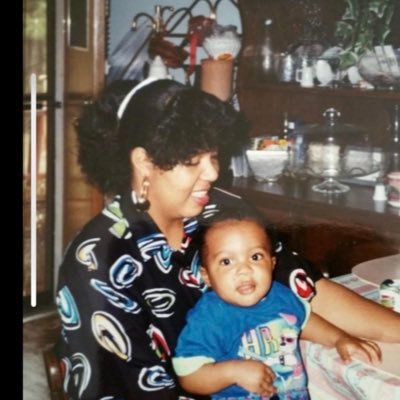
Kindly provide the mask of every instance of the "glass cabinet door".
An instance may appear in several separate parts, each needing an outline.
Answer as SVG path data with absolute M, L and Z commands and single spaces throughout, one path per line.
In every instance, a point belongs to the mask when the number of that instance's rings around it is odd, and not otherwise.
M 53 282 L 53 188 L 54 153 L 53 148 L 54 128 L 54 91 L 53 78 L 50 72 L 54 70 L 54 51 L 53 47 L 54 29 L 54 11 L 51 6 L 52 1 L 44 0 L 24 0 L 23 5 L 23 75 L 24 89 L 23 106 L 23 236 L 23 277 L 22 288 L 24 303 L 24 315 L 29 312 L 42 310 L 52 304 Z M 36 136 L 36 143 L 32 143 L 31 136 L 31 89 L 30 80 L 32 72 L 36 74 L 37 79 Z M 36 258 L 37 263 L 36 274 L 37 307 L 33 308 L 31 304 L 31 260 L 32 253 Z M 36 146 L 37 161 L 36 166 L 36 177 L 31 177 L 31 146 Z M 32 204 L 31 186 L 32 178 L 36 178 L 36 203 Z M 36 206 L 37 217 L 35 226 L 31 227 L 31 206 Z M 31 249 L 31 237 L 34 228 L 37 235 L 37 248 Z

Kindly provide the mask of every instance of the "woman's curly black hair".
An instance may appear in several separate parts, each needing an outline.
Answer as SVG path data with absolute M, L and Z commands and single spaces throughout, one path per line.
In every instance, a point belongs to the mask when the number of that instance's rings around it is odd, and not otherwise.
M 158 80 L 140 89 L 129 102 L 119 121 L 117 117 L 117 110 L 124 97 L 134 86 L 133 81 L 115 81 L 106 88 L 95 102 L 87 106 L 76 124 L 79 148 L 78 160 L 89 181 L 100 189 L 103 193 L 112 194 L 118 193 L 130 187 L 131 175 L 130 152 L 135 147 L 143 147 L 151 158 L 153 163 L 162 169 L 168 170 L 198 154 L 205 151 L 218 151 L 222 166 L 226 165 L 231 156 L 244 147 L 248 141 L 248 124 L 242 113 L 236 111 L 227 103 L 222 102 L 214 96 L 172 80 Z

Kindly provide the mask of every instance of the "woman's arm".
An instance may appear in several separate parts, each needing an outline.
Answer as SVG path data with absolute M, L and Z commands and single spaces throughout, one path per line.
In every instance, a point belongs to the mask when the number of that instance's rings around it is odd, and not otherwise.
M 218 392 L 232 385 L 237 384 L 249 392 L 258 394 L 262 396 L 269 396 L 276 392 L 276 388 L 272 385 L 275 375 L 270 367 L 259 361 L 251 360 L 231 360 L 221 362 L 205 364 L 203 365 L 193 373 L 179 377 L 180 385 L 187 391 L 192 393 L 205 395 Z
M 347 288 L 335 282 L 322 278 L 316 282 L 317 295 L 312 299 L 311 304 L 312 311 L 343 330 L 353 336 L 362 337 L 367 339 L 388 342 L 400 343 L 400 314 L 395 312 L 361 296 Z
M 381 352 L 379 346 L 375 343 L 371 341 L 357 338 L 349 335 L 345 332 L 324 319 L 317 314 L 311 312 L 306 324 L 301 333 L 301 338 L 319 343 L 328 347 L 336 347 L 337 350 L 342 360 L 347 362 L 351 360 L 351 356 L 357 354 L 367 361 L 374 363 L 381 361 Z

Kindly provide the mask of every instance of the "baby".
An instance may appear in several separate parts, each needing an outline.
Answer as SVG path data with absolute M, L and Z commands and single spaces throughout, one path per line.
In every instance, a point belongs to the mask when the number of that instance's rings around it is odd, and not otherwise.
M 271 396 L 275 399 L 309 399 L 306 371 L 302 362 L 298 341 L 299 337 L 331 347 L 335 346 L 342 359 L 347 363 L 355 353 L 373 363 L 380 360 L 381 352 L 376 343 L 352 337 L 310 311 L 309 303 L 301 300 L 288 288 L 273 280 L 272 276 L 276 260 L 270 238 L 262 222 L 255 216 L 242 214 L 242 210 L 234 209 L 220 216 L 209 225 L 204 227 L 199 238 L 201 242 L 201 274 L 209 289 L 187 315 L 187 324 L 180 335 L 173 360 L 173 364 L 183 389 L 198 394 L 212 394 L 212 399 L 267 399 Z

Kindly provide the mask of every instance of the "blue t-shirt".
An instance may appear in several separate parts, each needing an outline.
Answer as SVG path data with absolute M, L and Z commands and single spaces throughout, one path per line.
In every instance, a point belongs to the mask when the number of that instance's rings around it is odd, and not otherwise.
M 308 303 L 300 301 L 291 290 L 277 282 L 273 282 L 268 294 L 257 304 L 251 307 L 239 307 L 225 302 L 213 291 L 206 292 L 189 312 L 187 318 L 187 324 L 180 335 L 178 341 L 173 362 L 178 375 L 185 375 L 193 372 L 206 363 L 237 359 L 253 359 L 262 361 L 271 367 L 277 376 L 274 384 L 278 389 L 280 399 L 308 399 L 307 384 L 307 379 L 298 344 L 298 338 L 301 330 L 308 317 L 310 308 Z M 237 385 L 232 385 L 213 395 L 212 399 L 231 398 L 261 398 L 256 396 L 249 397 L 249 393 Z

